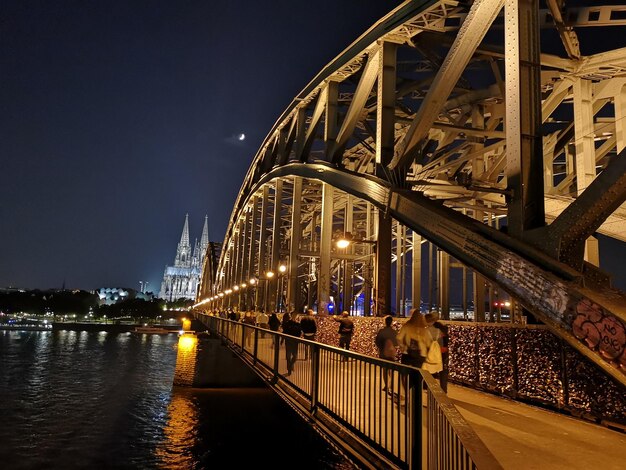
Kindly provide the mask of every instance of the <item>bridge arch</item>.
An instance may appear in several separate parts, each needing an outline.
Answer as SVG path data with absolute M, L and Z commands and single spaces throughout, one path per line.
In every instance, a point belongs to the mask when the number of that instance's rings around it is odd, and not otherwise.
M 596 231 L 626 241 L 626 190 L 623 121 L 623 71 L 626 67 L 623 47 L 583 57 L 571 39 L 577 34 L 557 22 L 566 12 L 539 12 L 536 2 L 509 2 L 503 21 L 498 17 L 505 0 L 483 0 L 468 6 L 452 0 L 407 1 L 385 16 L 320 72 L 295 99 L 276 122 L 253 159 L 232 212 L 213 283 L 204 282 L 197 301 L 222 306 L 235 294 L 239 300 L 254 279 L 255 298 L 247 300 L 246 307 L 262 298 L 269 308 L 312 305 L 311 280 L 315 278 L 317 310 L 328 310 L 331 294 L 340 295 L 341 287 L 360 290 L 364 298 L 363 314 L 384 313 L 401 308 L 404 287 L 410 277 L 411 298 L 421 299 L 417 247 L 423 238 L 440 247 L 438 305 L 445 316 L 450 306 L 446 304 L 450 255 L 472 270 L 476 319 L 484 315 L 484 279 L 508 292 L 516 301 L 622 384 L 626 384 L 626 297 L 611 289 L 599 269 L 592 236 Z M 544 25 L 554 28 L 562 41 L 566 56 L 540 50 L 537 34 Z M 357 241 L 348 253 L 338 253 L 332 242 L 335 231 L 351 233 Z M 505 48 L 487 43 L 503 26 L 508 33 Z M 593 20 L 579 12 L 573 27 L 588 27 Z M 278 267 L 285 262 L 285 274 L 267 278 L 263 274 Z M 314 259 L 315 270 L 307 272 L 302 258 Z M 603 27 L 624 28 L 623 21 L 603 22 Z M 411 252 L 411 276 L 406 276 L 406 255 Z M 344 280 L 356 271 L 361 283 Z M 614 7 L 598 6 L 601 13 Z M 506 220 L 506 232 L 497 229 Z M 521 18 L 528 29 L 519 28 Z M 297 296 L 307 293 L 307 302 Z M 371 296 L 375 310 L 369 310 Z

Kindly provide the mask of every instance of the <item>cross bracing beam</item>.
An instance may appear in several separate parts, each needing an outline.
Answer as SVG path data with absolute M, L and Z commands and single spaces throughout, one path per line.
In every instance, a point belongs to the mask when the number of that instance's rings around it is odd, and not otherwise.
M 414 155 L 417 145 L 425 136 L 438 114 L 443 105 L 443 101 L 447 99 L 473 54 L 495 18 L 504 5 L 504 0 L 486 0 L 474 3 L 445 60 L 438 72 L 423 103 L 399 146 L 396 153 L 389 166 L 392 169 L 399 166 L 406 166 L 408 162 Z
M 599 176 L 587 187 L 583 193 L 560 214 L 549 226 L 538 229 L 532 238 L 544 247 L 545 251 L 551 251 L 553 256 L 578 270 L 582 270 L 584 246 L 585 240 L 596 232 L 605 220 L 612 214 L 626 201 L 626 151 L 622 151 L 620 155 L 616 156 Z

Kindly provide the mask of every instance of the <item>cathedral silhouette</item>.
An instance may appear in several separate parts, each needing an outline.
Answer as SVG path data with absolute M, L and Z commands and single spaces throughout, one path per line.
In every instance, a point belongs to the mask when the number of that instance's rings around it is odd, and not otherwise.
M 180 241 L 178 245 L 174 263 L 174 266 L 166 266 L 160 292 L 159 297 L 168 301 L 173 301 L 181 298 L 190 299 L 195 299 L 202 271 L 203 264 L 209 244 L 208 223 L 208 216 L 205 216 L 205 220 L 200 243 L 196 238 L 192 251 L 192 247 L 190 243 L 189 232 L 188 214 L 186 214 L 184 225 Z

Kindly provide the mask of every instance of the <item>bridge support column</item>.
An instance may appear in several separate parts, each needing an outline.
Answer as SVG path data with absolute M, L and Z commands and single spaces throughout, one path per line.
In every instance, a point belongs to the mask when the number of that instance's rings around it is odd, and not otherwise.
M 267 285 L 267 279 L 264 275 L 268 268 L 267 263 L 267 221 L 269 202 L 269 188 L 266 184 L 263 188 L 261 204 L 261 210 L 259 230 L 258 274 L 259 282 L 256 288 L 257 290 L 257 298 L 261 298 L 260 302 L 264 311 L 268 312 Z
M 274 204 L 272 239 L 271 262 L 269 269 L 273 271 L 275 275 L 267 280 L 268 286 L 269 308 L 271 312 L 275 312 L 277 307 L 277 297 L 278 279 L 277 270 L 280 260 L 281 230 L 281 222 L 283 183 L 282 179 L 275 179 Z
M 248 248 L 248 272 L 245 281 L 249 285 L 248 294 L 252 308 L 258 311 L 259 307 L 257 295 L 258 293 L 258 286 L 249 284 L 250 279 L 254 277 L 256 272 L 255 265 L 255 254 L 258 254 L 258 249 L 256 245 L 256 232 L 255 228 L 257 225 L 257 221 L 259 217 L 259 212 L 258 208 L 259 204 L 259 199 L 256 195 L 252 197 L 251 210 L 251 221 L 250 240 Z
M 243 238 L 241 262 L 243 263 L 238 282 L 240 285 L 247 284 L 250 277 L 249 268 L 249 254 L 251 250 L 251 229 L 253 221 L 252 216 L 253 213 L 252 200 L 245 210 L 244 234 Z M 248 293 L 246 288 L 240 288 L 239 295 L 241 308 L 246 310 L 254 308 L 248 301 Z
M 379 210 L 377 213 L 377 238 L 375 262 L 375 316 L 382 316 L 390 314 L 391 304 L 391 264 L 392 218 L 386 215 Z
M 543 159 L 541 129 L 541 99 L 538 0 L 505 0 L 505 48 L 506 116 L 505 123 L 507 148 L 506 152 L 507 164 L 506 169 L 508 196 L 509 200 L 507 221 L 509 235 L 521 239 L 527 230 L 543 226 L 545 222 L 543 184 Z
M 449 287 L 450 281 L 449 282 L 450 272 L 450 255 L 442 250 L 438 250 L 438 266 L 439 270 L 438 275 L 439 293 L 439 297 L 438 301 L 440 309 L 440 315 L 442 319 L 449 320 L 450 316 Z
M 354 261 L 349 258 L 343 259 L 344 269 L 342 270 L 343 280 L 342 279 L 343 289 L 342 309 L 349 312 L 352 312 L 353 297 L 353 283 Z M 351 194 L 346 194 L 346 204 L 344 224 L 345 232 L 353 233 L 353 214 L 354 206 L 353 202 L 354 198 Z M 353 254 L 355 250 L 354 244 L 351 244 L 348 248 L 348 253 Z
M 595 179 L 596 173 L 595 144 L 593 97 L 593 82 L 578 77 L 574 82 L 573 91 L 574 101 L 576 169 L 576 178 L 577 194 L 580 195 L 591 183 Z M 585 246 L 584 259 L 595 266 L 599 266 L 598 239 L 592 236 L 587 239 Z
M 302 183 L 302 177 L 294 177 L 293 187 L 291 219 L 291 224 L 292 228 L 291 233 L 288 273 L 287 305 L 289 310 L 294 309 L 301 312 L 302 304 L 300 297 L 300 288 L 298 280 L 299 252 L 301 233 L 301 213 Z
M 485 322 L 485 291 L 486 279 L 476 271 L 472 270 L 473 301 L 474 315 L 473 320 L 477 322 Z M 482 129 L 485 127 L 484 110 L 481 106 L 475 108 L 472 114 L 472 126 L 478 129 Z M 477 179 L 481 177 L 485 171 L 485 164 L 484 157 L 478 157 L 472 163 L 472 176 Z M 474 201 L 476 208 L 473 212 L 473 218 L 484 224 L 485 212 L 479 209 L 484 204 L 480 201 Z M 484 147 L 484 143 L 476 143 L 472 145 L 474 151 L 478 151 Z
M 330 272 L 331 264 L 330 260 L 332 237 L 334 188 L 332 186 L 322 183 L 322 202 L 321 225 L 321 233 L 319 247 L 320 258 L 319 269 L 319 274 L 317 279 L 318 291 L 317 296 L 318 300 L 317 310 L 320 315 L 328 314 L 328 306 L 330 299 Z
M 412 307 L 420 310 L 421 301 L 422 259 L 422 237 L 417 232 L 413 231 L 412 234 L 412 284 L 411 289 L 412 303 Z
M 404 256 L 405 248 L 405 227 L 397 221 L 396 224 L 396 230 L 395 234 L 396 244 L 395 249 L 396 247 L 395 286 L 395 302 L 396 314 L 399 316 L 405 316 L 404 299 L 404 285 L 405 281 L 404 274 L 404 268 L 405 260 Z

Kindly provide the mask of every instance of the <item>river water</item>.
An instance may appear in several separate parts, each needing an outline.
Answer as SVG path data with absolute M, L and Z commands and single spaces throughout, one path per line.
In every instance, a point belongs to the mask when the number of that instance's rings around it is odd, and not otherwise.
M 176 357 L 177 335 L 140 335 L 98 332 L 50 331 L 0 331 L 0 469 L 134 469 L 169 468 L 176 469 L 241 468 L 250 464 L 280 468 L 353 468 L 320 438 L 285 404 L 268 389 L 191 389 L 172 386 Z

